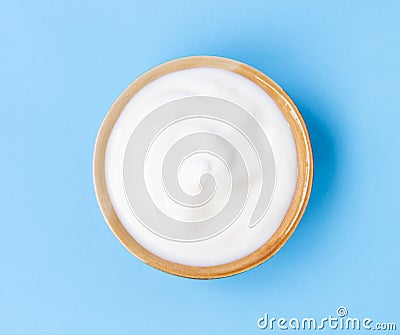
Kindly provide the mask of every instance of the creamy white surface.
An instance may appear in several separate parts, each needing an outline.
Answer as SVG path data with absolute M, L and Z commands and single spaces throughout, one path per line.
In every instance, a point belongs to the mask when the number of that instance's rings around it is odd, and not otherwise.
M 272 98 L 253 82 L 235 73 L 219 69 L 205 68 L 198 68 L 174 72 L 157 79 L 143 88 L 130 100 L 116 122 L 107 144 L 105 169 L 107 186 L 112 203 L 119 218 L 127 230 L 141 245 L 158 256 L 177 263 L 200 266 L 208 266 L 222 264 L 244 257 L 262 246 L 273 234 L 279 226 L 292 200 L 297 180 L 297 162 L 295 144 L 289 125 Z M 168 128 L 154 144 L 148 152 L 148 161 L 144 173 L 147 187 L 155 204 L 167 215 L 179 220 L 198 221 L 223 209 L 230 191 L 231 180 L 225 166 L 218 158 L 203 154 L 193 156 L 182 162 L 179 176 L 179 182 L 183 190 L 190 195 L 199 192 L 199 177 L 206 171 L 216 176 L 217 188 L 215 197 L 203 208 L 182 209 L 179 205 L 170 201 L 162 188 L 160 176 L 163 156 L 170 146 L 180 137 L 204 129 L 209 132 L 220 134 L 229 139 L 242 154 L 250 176 L 256 176 L 249 179 L 249 192 L 248 204 L 234 223 L 221 233 L 211 238 L 196 242 L 182 242 L 170 240 L 155 234 L 140 223 L 132 212 L 124 191 L 123 168 L 125 151 L 132 132 L 145 116 L 167 103 L 183 97 L 204 96 L 223 98 L 240 106 L 256 119 L 264 131 L 272 148 L 275 164 L 275 188 L 271 202 L 265 215 L 255 227 L 250 228 L 248 224 L 260 191 L 259 178 L 262 173 L 257 164 L 257 157 L 245 148 L 246 142 L 240 140 L 239 135 L 231 133 L 228 128 L 221 123 L 203 120 L 188 120 L 178 125 L 176 129 Z

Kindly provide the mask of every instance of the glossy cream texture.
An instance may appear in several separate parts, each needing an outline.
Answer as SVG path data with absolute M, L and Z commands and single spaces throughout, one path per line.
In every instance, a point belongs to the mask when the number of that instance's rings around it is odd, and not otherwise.
M 158 256 L 177 263 L 199 266 L 219 265 L 242 258 L 261 247 L 273 234 L 279 226 L 293 198 L 297 177 L 297 160 L 294 140 L 289 125 L 272 98 L 253 82 L 233 72 L 211 68 L 197 68 L 174 72 L 158 78 L 140 90 L 127 104 L 114 126 L 107 145 L 105 170 L 107 186 L 113 206 L 121 222 L 130 234 L 144 247 Z

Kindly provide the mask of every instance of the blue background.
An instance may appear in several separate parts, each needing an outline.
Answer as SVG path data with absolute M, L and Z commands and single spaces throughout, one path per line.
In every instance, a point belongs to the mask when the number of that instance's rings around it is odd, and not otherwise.
M 399 329 L 399 224 L 400 114 L 399 110 L 400 4 L 393 1 L 255 1 L 186 1 L 15 1 L 2 2 L 0 13 L 1 182 L 0 285 L 0 334 L 224 334 L 258 334 L 257 321 L 265 312 L 277 317 L 322 317 L 335 314 L 338 306 L 345 306 L 352 317 L 370 317 L 377 321 L 397 322 Z M 92 183 L 92 154 L 98 127 L 113 101 L 132 80 L 153 66 L 173 58 L 198 54 L 220 55 L 243 61 L 265 72 L 282 86 L 299 106 L 309 127 L 315 155 L 315 182 L 308 210 L 292 238 L 275 257 L 257 268 L 243 274 L 221 280 L 197 281 L 167 275 L 140 262 L 119 243 L 107 226 L 97 206 Z

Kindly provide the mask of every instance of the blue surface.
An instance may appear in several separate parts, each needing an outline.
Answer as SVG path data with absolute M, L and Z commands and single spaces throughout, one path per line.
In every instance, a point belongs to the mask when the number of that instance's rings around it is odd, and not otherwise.
M 399 110 L 400 2 L 334 1 L 260 1 L 251 3 L 228 1 L 170 2 L 98 1 L 15 1 L 2 2 L 0 13 L 1 180 L 0 289 L 0 334 L 206 334 L 258 334 L 257 319 L 266 312 L 277 317 L 320 317 L 334 314 L 339 305 L 347 306 L 350 316 L 370 317 L 378 321 L 396 322 L 399 328 L 399 264 L 400 114 Z M 283 87 L 299 106 L 309 127 L 315 154 L 315 182 L 308 210 L 292 238 L 274 258 L 249 272 L 223 280 L 199 281 L 178 278 L 155 270 L 130 255 L 109 230 L 98 208 L 93 190 L 91 170 L 93 146 L 99 125 L 112 102 L 134 78 L 157 64 L 173 58 L 197 54 L 221 55 L 243 61 L 265 72 Z

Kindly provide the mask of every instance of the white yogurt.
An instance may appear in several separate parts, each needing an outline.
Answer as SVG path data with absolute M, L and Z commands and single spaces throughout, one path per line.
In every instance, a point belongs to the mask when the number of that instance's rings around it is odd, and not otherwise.
M 241 258 L 253 252 L 263 245 L 279 227 L 293 198 L 297 179 L 297 160 L 295 144 L 290 127 L 280 110 L 269 95 L 253 82 L 238 74 L 224 70 L 212 68 L 194 68 L 175 72 L 162 76 L 141 89 L 127 104 L 114 126 L 107 145 L 105 170 L 107 186 L 111 201 L 120 220 L 126 229 L 142 246 L 158 256 L 177 263 L 198 266 L 208 266 L 224 264 Z

